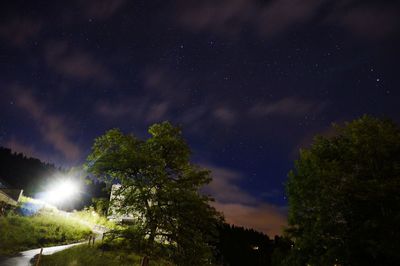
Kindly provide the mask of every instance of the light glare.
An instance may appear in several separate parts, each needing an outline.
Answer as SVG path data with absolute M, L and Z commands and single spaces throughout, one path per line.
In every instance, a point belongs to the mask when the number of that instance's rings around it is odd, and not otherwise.
M 71 180 L 63 180 L 56 184 L 48 191 L 47 192 L 44 200 L 49 203 L 55 204 L 65 202 L 63 201 L 69 200 L 79 192 L 79 185 Z

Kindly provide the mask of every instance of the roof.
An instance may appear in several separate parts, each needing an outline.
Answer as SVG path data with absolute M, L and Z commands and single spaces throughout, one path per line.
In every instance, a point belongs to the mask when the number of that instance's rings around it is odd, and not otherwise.
M 23 191 L 18 189 L 10 189 L 0 188 L 0 202 L 4 202 L 11 205 L 17 205 L 18 202 Z

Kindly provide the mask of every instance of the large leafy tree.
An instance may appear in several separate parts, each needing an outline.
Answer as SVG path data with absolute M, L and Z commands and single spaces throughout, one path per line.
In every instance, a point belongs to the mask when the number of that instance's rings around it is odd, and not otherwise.
M 109 183 L 119 182 L 121 186 L 115 192 L 118 198 L 117 211 L 121 213 L 136 213 L 136 224 L 144 233 L 149 244 L 152 249 L 156 240 L 171 243 L 172 255 L 177 265 L 205 265 L 209 259 L 212 251 L 208 244 L 214 227 L 219 220 L 219 214 L 209 204 L 210 199 L 200 193 L 201 187 L 211 181 L 210 172 L 190 163 L 190 151 L 189 147 L 183 138 L 180 129 L 173 126 L 168 121 L 150 126 L 149 131 L 151 137 L 146 140 L 141 140 L 133 135 L 127 135 L 116 129 L 110 130 L 95 140 L 91 153 L 87 159 L 86 167 L 88 171 L 98 178 Z
M 340 127 L 335 125 L 335 133 L 333 137 L 317 137 L 309 149 L 301 151 L 299 160 L 295 163 L 295 168 L 289 175 L 287 190 L 289 201 L 289 227 L 288 232 L 295 242 L 295 247 L 292 251 L 292 257 L 287 259 L 290 264 L 303 265 L 398 265 L 400 258 L 400 132 L 398 125 L 390 121 L 366 116 Z

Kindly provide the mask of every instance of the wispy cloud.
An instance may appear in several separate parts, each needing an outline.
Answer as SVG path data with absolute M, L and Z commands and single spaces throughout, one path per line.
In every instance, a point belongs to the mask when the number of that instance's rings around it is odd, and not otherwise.
M 117 13 L 123 6 L 126 2 L 125 0 L 82 0 L 78 2 L 80 6 L 82 8 L 85 14 L 88 18 L 102 19 L 105 19 L 110 17 Z
M 239 184 L 244 177 L 242 174 L 230 169 L 214 166 L 215 165 L 204 164 L 204 167 L 211 170 L 212 172 L 213 181 L 205 188 L 205 192 L 211 195 L 215 198 L 214 207 L 223 213 L 227 222 L 237 225 L 255 229 L 266 233 L 271 236 L 280 235 L 284 226 L 287 224 L 287 219 L 285 214 L 285 210 L 281 207 L 259 200 L 248 192 L 243 190 Z
M 149 123 L 159 122 L 168 118 L 169 107 L 169 103 L 165 101 L 161 101 L 153 100 L 145 96 L 143 97 L 132 98 L 126 99 L 122 99 L 116 102 L 109 102 L 101 101 L 96 104 L 95 111 L 98 114 L 108 119 L 112 119 L 127 118 Z
M 53 42 L 48 45 L 45 52 L 45 58 L 49 67 L 63 75 L 72 78 L 76 78 L 82 80 L 88 80 L 100 83 L 109 84 L 113 79 L 109 70 L 100 62 L 93 57 L 90 53 L 71 48 L 66 42 Z
M 348 30 L 358 36 L 369 39 L 380 39 L 386 36 L 390 36 L 396 33 L 396 32 L 400 27 L 400 19 L 398 15 L 400 11 L 399 5 L 383 4 L 373 5 L 367 3 L 363 5 L 346 6 L 341 8 L 336 12 L 330 15 L 327 19 L 328 22 L 335 24 L 341 25 Z
M 346 1 L 316 0 L 278 0 L 268 1 L 246 0 L 228 0 L 214 1 L 210 0 L 202 1 L 187 0 L 180 2 L 179 9 L 179 22 L 186 27 L 192 30 L 207 30 L 230 35 L 235 35 L 239 33 L 246 27 L 250 27 L 256 32 L 264 36 L 269 36 L 282 33 L 292 28 L 304 25 L 312 20 L 317 22 L 317 25 L 323 25 L 338 26 L 350 31 L 362 34 L 367 32 L 367 36 L 383 37 L 388 35 L 394 33 L 393 29 L 399 27 L 398 15 L 396 15 L 399 11 L 399 5 L 391 1 L 382 1 L 373 6 L 367 1 L 362 2 L 354 0 Z M 372 26 L 372 32 L 368 33 L 368 25 Z
M 148 68 L 142 73 L 143 83 L 147 93 L 155 95 L 165 100 L 171 100 L 177 103 L 184 102 L 190 98 L 190 89 L 193 85 L 193 77 L 185 76 L 173 71 L 166 67 L 157 67 L 153 66 Z
M 54 162 L 59 159 L 57 156 L 51 156 L 42 152 L 35 146 L 31 144 L 28 144 L 19 140 L 15 137 L 11 137 L 11 138 L 1 144 L 1 145 L 10 149 L 14 152 L 21 153 L 28 157 L 38 158 L 39 159 L 46 162 Z
M 13 95 L 15 99 L 15 104 L 22 110 L 26 111 L 29 116 L 34 120 L 44 141 L 52 146 L 56 150 L 62 154 L 67 160 L 74 161 L 80 158 L 81 151 L 78 145 L 71 140 L 70 136 L 73 132 L 66 124 L 64 119 L 60 115 L 51 114 L 42 103 L 41 103 L 27 90 L 18 86 L 14 86 L 12 89 Z
M 284 227 L 287 223 L 287 219 L 282 208 L 269 204 L 265 203 L 261 203 L 256 205 L 249 205 L 234 203 L 221 203 L 217 201 L 213 204 L 215 208 L 223 213 L 227 222 L 236 225 L 254 229 L 265 233 L 271 237 L 278 235 L 282 235 L 282 231 Z
M 210 30 L 228 34 L 235 34 L 240 32 L 244 27 L 249 26 L 253 28 L 259 33 L 265 35 L 269 35 L 281 32 L 296 24 L 303 23 L 307 21 L 313 17 L 323 3 L 327 2 L 327 0 L 312 0 L 308 1 L 296 0 L 277 0 L 264 3 L 260 1 L 250 0 L 225 0 L 221 1 L 186 1 L 182 4 L 180 20 L 184 25 L 192 29 L 203 30 Z
M 213 124 L 220 124 L 224 126 L 230 126 L 236 123 L 239 114 L 227 103 L 221 103 L 211 96 L 209 100 L 201 101 L 200 97 L 204 96 L 196 92 L 195 96 L 192 95 L 196 81 L 195 77 L 182 75 L 162 67 L 149 67 L 143 72 L 142 76 L 143 88 L 140 94 L 126 98 L 122 98 L 111 101 L 101 100 L 95 106 L 95 113 L 109 119 L 128 118 L 141 122 L 151 123 L 173 119 L 173 122 L 182 124 L 194 132 L 208 127 Z
M 265 103 L 261 103 L 257 104 L 250 109 L 249 112 L 250 115 L 259 116 L 269 116 L 273 115 L 284 116 L 295 116 L 293 117 L 305 115 L 311 113 L 317 113 L 321 111 L 325 107 L 326 103 L 312 101 L 298 98 L 288 97 L 273 102 Z
M 227 125 L 231 125 L 235 123 L 236 121 L 237 116 L 235 111 L 232 109 L 226 106 L 218 106 L 214 109 L 213 113 L 216 118 L 223 123 Z
M 223 203 L 227 203 L 231 202 L 249 204 L 256 202 L 255 198 L 248 194 L 247 192 L 243 191 L 237 183 L 244 177 L 241 174 L 232 170 L 220 167 L 209 165 L 205 165 L 206 168 L 211 170 L 212 172 L 213 181 L 207 186 L 206 191 L 215 197 L 219 201 Z
M 42 28 L 42 24 L 38 21 L 32 19 L 21 17 L 16 17 L 11 20 L 8 20 L 0 24 L 0 37 L 4 39 L 13 45 L 20 46 L 24 46 L 28 41 L 28 40 L 32 39 L 39 34 Z

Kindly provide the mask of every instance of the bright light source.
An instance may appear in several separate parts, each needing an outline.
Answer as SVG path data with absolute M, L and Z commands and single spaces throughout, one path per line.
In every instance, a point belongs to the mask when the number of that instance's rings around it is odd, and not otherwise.
M 45 193 L 44 200 L 45 201 L 52 204 L 56 204 L 64 202 L 68 200 L 72 200 L 73 197 L 78 194 L 79 190 L 79 184 L 70 179 L 65 179 L 67 180 L 62 180 L 56 183 Z

